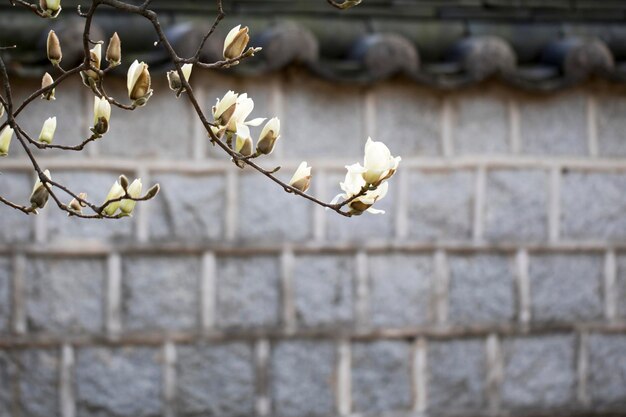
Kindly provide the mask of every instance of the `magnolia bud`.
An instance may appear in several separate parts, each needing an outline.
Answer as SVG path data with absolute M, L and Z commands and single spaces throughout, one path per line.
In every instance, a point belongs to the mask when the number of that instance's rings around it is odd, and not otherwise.
M 46 205 L 49 196 L 49 192 L 45 185 L 41 181 L 38 176 L 34 185 L 30 198 L 30 203 L 33 208 L 42 208 Z M 48 179 L 51 179 L 50 171 L 45 169 L 44 174 Z
M 365 171 L 362 175 L 366 183 L 376 186 L 393 175 L 397 169 L 401 158 L 392 156 L 390 151 L 384 143 L 374 141 L 369 137 L 365 146 L 364 167 Z
M 94 98 L 94 124 L 92 130 L 95 134 L 99 135 L 103 135 L 108 131 L 109 127 L 109 123 L 111 112 L 111 107 L 109 102 L 104 98 L 100 98 L 96 96 Z
M 228 34 L 225 40 L 224 45 L 223 54 L 226 59 L 233 59 L 239 57 L 243 52 L 247 46 L 248 42 L 249 42 L 248 27 L 241 28 L 241 25 L 236 25 Z
M 47 56 L 51 63 L 55 66 L 59 64 L 62 59 L 62 52 L 59 40 L 53 29 L 48 33 L 47 42 Z
M 253 142 L 250 136 L 250 131 L 247 125 L 241 124 L 237 124 L 237 133 L 235 143 L 235 151 L 239 153 L 244 156 L 248 156 L 252 155 L 253 151 Z
M 9 151 L 10 146 L 14 131 L 14 129 L 7 125 L 0 133 L 0 156 L 7 156 Z
M 100 69 L 101 65 L 101 44 L 97 43 L 90 51 L 90 65 L 98 70 Z M 86 86 L 91 87 L 94 82 L 99 79 L 99 74 L 95 70 L 89 69 L 80 73 L 83 82 Z
M 44 143 L 51 144 L 53 139 L 57 124 L 56 116 L 46 119 L 43 125 L 41 132 L 39 136 L 39 141 Z
M 128 195 L 133 198 L 140 198 L 142 189 L 142 184 L 140 179 L 136 179 L 128 186 L 127 191 Z M 127 214 L 131 214 L 135 207 L 137 202 L 133 200 L 127 199 L 121 200 L 120 208 L 123 213 Z
M 50 86 L 54 81 L 50 74 L 46 72 L 43 77 L 42 80 L 42 88 L 46 88 Z M 55 100 L 55 88 L 52 88 L 42 94 L 42 99 L 49 100 Z
M 179 75 L 176 70 L 172 70 L 167 72 L 167 76 L 169 87 L 172 90 L 181 93 L 184 91 L 182 83 Z M 190 81 L 189 80 L 193 66 L 193 64 L 185 64 L 181 66 L 181 70 L 186 81 Z
M 73 199 L 72 199 L 68 206 L 68 208 L 75 212 L 80 213 L 82 212 L 82 208 L 86 206 L 85 204 L 79 201 L 75 198 Z M 86 193 L 79 193 L 78 196 L 80 199 L 84 200 L 88 197 Z M 68 212 L 68 216 L 70 215 Z
M 148 65 L 143 62 L 139 63 L 136 59 L 128 70 L 127 79 L 127 87 L 130 100 L 132 100 L 135 106 L 144 106 L 154 91 L 151 88 L 151 81 L 150 74 L 148 70 Z
M 121 185 L 116 181 L 109 191 L 106 197 L 105 204 L 109 201 L 117 199 L 124 196 L 125 192 Z M 115 214 L 120 205 L 120 201 L 117 201 L 107 204 L 103 211 L 106 215 L 111 216 Z
M 262 130 L 259 140 L 257 143 L 257 152 L 264 154 L 269 154 L 273 151 L 276 141 L 280 135 L 280 121 L 276 116 L 268 121 Z
M 106 59 L 110 66 L 112 67 L 120 65 L 121 61 L 121 41 L 116 31 L 111 38 L 108 45 L 106 52 Z
M 56 18 L 61 11 L 60 0 L 40 0 L 39 5 L 40 3 L 40 8 L 43 14 L 47 17 Z
M 311 177 L 311 167 L 308 167 L 306 161 L 303 161 L 298 167 L 291 179 L 289 183 L 292 187 L 297 189 L 303 192 L 306 192 L 310 185 Z
M 129 181 L 127 177 L 126 176 L 122 174 L 118 179 L 119 182 L 121 186 L 125 191 L 127 190 L 129 185 Z
M 145 198 L 148 200 L 153 198 L 158 194 L 160 190 L 160 185 L 158 184 L 156 184 L 150 188 L 146 193 Z

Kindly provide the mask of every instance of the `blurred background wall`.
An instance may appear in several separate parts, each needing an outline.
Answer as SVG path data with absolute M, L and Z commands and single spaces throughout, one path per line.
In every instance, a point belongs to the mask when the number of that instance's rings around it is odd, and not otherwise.
M 564 58 L 550 67 L 534 55 L 535 70 L 549 71 L 529 86 L 570 86 L 547 93 L 529 92 L 498 66 L 484 73 L 473 73 L 468 58 L 438 69 L 430 86 L 406 76 L 377 78 L 361 66 L 355 74 L 370 77 L 357 85 L 331 81 L 295 65 L 253 76 L 194 71 L 190 82 L 206 111 L 229 89 L 248 93 L 256 102 L 252 117 L 281 117 L 283 129 L 276 151 L 261 162 L 266 167 L 280 166 L 286 180 L 302 159 L 313 166 L 312 194 L 328 200 L 337 193 L 347 165 L 361 160 L 367 136 L 383 141 L 403 160 L 380 207 L 388 213 L 346 219 L 283 192 L 264 177 L 235 167 L 209 144 L 185 97 L 176 100 L 159 72 L 153 73 L 155 94 L 146 107 L 127 113 L 114 108 L 109 133 L 80 154 L 36 151 L 55 178 L 101 202 L 119 173 L 163 186 L 157 200 L 139 206 L 133 218 L 116 221 L 90 221 L 68 218 L 50 204 L 37 216 L 25 216 L 4 207 L 0 211 L 0 416 L 221 416 L 345 416 L 626 415 L 626 95 L 614 76 L 574 84 L 593 72 L 580 63 L 583 78 L 573 77 Z M 78 143 L 87 133 L 92 120 L 92 94 L 75 79 L 57 89 L 55 102 L 38 101 L 18 119 L 36 136 L 45 117 L 58 117 L 57 143 Z M 0 193 L 27 203 L 34 175 L 16 141 L 9 157 L 0 161 Z M 39 79 L 15 75 L 12 80 L 18 102 L 39 87 Z M 111 94 L 125 98 L 124 79 L 107 80 Z M 619 51 L 613 49 L 611 70 L 618 70 Z M 436 84 L 449 75 L 449 89 Z M 477 82 L 498 73 L 501 79 Z

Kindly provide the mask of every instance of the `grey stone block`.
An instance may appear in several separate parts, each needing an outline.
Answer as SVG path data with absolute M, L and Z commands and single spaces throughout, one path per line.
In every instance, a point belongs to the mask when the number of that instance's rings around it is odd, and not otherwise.
M 26 242 L 33 238 L 35 220 L 33 216 L 29 216 L 19 211 L 0 203 L 0 210 L 2 210 L 2 216 L 0 216 L 0 242 L 7 243 Z M 29 199 L 35 180 L 33 175 L 2 170 L 2 175 L 0 175 L 0 190 L 2 190 L 2 196 L 16 204 L 29 206 Z M 16 142 L 11 145 L 16 146 Z
M 626 393 L 624 379 L 626 372 L 626 335 L 605 335 L 597 334 L 590 337 L 588 342 L 589 360 L 588 392 L 594 409 L 622 411 L 626 408 Z
M 485 392 L 486 384 L 486 361 L 485 342 L 481 340 L 454 340 L 428 343 L 428 408 L 438 415 L 460 415 L 477 413 L 485 408 L 486 404 Z
M 51 349 L 27 349 L 16 354 L 17 362 L 17 366 L 19 370 L 19 408 L 23 416 L 36 417 L 47 417 L 60 414 L 60 409 L 58 388 L 60 359 L 59 361 L 59 351 Z
M 603 311 L 602 294 L 603 259 L 602 255 L 578 254 L 546 254 L 542 255 L 531 256 L 530 263 L 531 318 L 536 321 L 557 322 L 575 322 L 581 320 L 592 320 L 601 318 Z
M 326 256 L 303 256 L 296 258 L 293 276 L 293 281 L 296 315 L 299 323 L 306 327 L 325 326 L 339 326 L 349 324 L 353 321 L 353 312 L 355 280 L 355 263 L 353 257 L 328 255 Z
M 159 363 L 159 350 L 154 348 L 107 348 L 94 347 L 78 349 L 75 371 L 75 390 L 77 410 L 77 415 L 84 417 L 105 417 L 109 416 L 124 417 L 156 417 L 162 415 L 161 383 L 162 379 L 161 365 Z
M 112 156 L 130 159 L 184 159 L 191 155 L 193 137 L 191 133 L 192 113 L 192 108 L 185 96 L 177 100 L 174 94 L 168 87 L 164 77 L 153 77 L 153 84 L 154 94 L 145 106 L 138 108 L 133 111 L 126 111 L 113 106 L 112 111 L 109 130 L 105 136 L 98 140 L 99 153 L 104 156 Z M 125 80 L 111 78 L 107 83 L 107 92 L 123 103 L 129 103 Z M 90 109 L 94 103 L 90 103 Z
M 590 239 L 596 238 L 614 240 L 626 239 L 626 192 L 626 175 L 615 173 L 596 173 L 570 172 L 563 174 L 561 193 L 561 229 L 564 237 Z
M 331 211 L 325 212 L 326 238 L 331 241 L 339 241 L 362 242 L 364 238 L 370 241 L 386 241 L 394 236 L 395 223 L 397 203 L 398 185 L 397 177 L 392 177 L 389 181 L 389 186 L 387 195 L 373 206 L 377 209 L 385 210 L 385 214 L 379 214 L 375 215 L 368 213 L 348 218 Z M 344 181 L 345 175 L 345 170 L 342 174 L 330 175 L 326 195 L 329 195 L 329 199 L 342 192 L 339 183 Z M 315 176 L 313 180 L 315 183 Z
M 96 333 L 102 331 L 104 318 L 105 278 L 106 274 L 105 261 L 101 258 L 76 258 L 43 257 L 28 259 L 25 274 L 26 314 L 29 332 L 61 332 L 78 333 L 85 332 Z
M 358 87 L 348 87 L 340 86 L 302 75 L 298 75 L 285 81 L 282 87 L 284 95 L 283 100 L 283 108 L 284 116 L 281 122 L 282 136 L 276 144 L 283 148 L 282 152 L 285 156 L 301 158 L 322 157 L 357 157 L 362 158 L 363 151 L 366 139 L 363 129 L 363 110 L 362 97 Z
M 543 171 L 503 171 L 499 170 L 488 173 L 486 189 L 485 208 L 485 238 L 492 240 L 545 240 L 547 236 L 548 196 L 548 174 Z
M 559 408 L 575 408 L 576 382 L 576 367 L 575 340 L 573 336 L 550 335 L 545 336 L 510 338 L 502 344 L 504 363 L 503 381 L 500 390 L 502 404 L 505 409 L 538 409 L 546 411 Z
M 599 154 L 606 157 L 622 157 L 626 156 L 626 139 L 623 132 L 626 131 L 626 100 L 622 95 L 614 94 L 601 95 L 597 101 L 598 108 L 597 113 L 598 142 Z
M 149 203 L 149 231 L 151 238 L 156 240 L 165 239 L 172 239 L 189 241 L 218 240 L 224 235 L 225 199 L 225 191 L 224 177 L 216 175 L 194 175 L 160 174 L 154 176 L 152 182 L 161 184 L 161 190 L 157 198 Z
M 451 322 L 469 325 L 491 323 L 505 323 L 513 320 L 515 314 L 514 261 L 505 255 L 481 254 L 476 254 L 468 256 L 449 256 L 450 279 L 449 286 L 449 318 Z
M 504 154 L 510 152 L 509 139 L 509 116 L 508 103 L 504 96 L 493 92 L 486 92 L 481 89 L 481 91 L 474 91 L 468 94 L 459 94 L 453 102 L 455 119 L 453 131 L 454 143 L 454 152 L 459 155 L 474 154 L 484 155 L 489 154 Z
M 383 254 L 369 257 L 369 270 L 370 292 L 369 298 L 370 320 L 371 324 L 376 327 L 397 327 L 421 325 L 433 322 L 434 268 L 432 256 L 405 254 Z
M 192 329 L 196 327 L 199 315 L 199 303 L 201 267 L 199 257 L 183 256 L 134 256 L 125 258 L 123 262 L 123 296 L 123 327 L 128 330 L 171 330 Z
M 72 146 L 78 145 L 92 135 L 84 121 L 87 117 L 92 118 L 93 94 L 88 94 L 86 89 L 76 77 L 63 81 L 62 85 L 56 88 L 56 100 L 48 101 L 37 98 L 30 103 L 17 117 L 17 121 L 33 140 L 38 140 L 44 121 L 50 117 L 57 116 L 57 126 L 52 144 Z M 11 78 L 11 85 L 15 103 L 20 103 L 34 92 L 41 88 L 41 79 L 19 79 Z M 37 158 L 55 156 L 67 158 L 85 158 L 84 152 L 58 150 L 54 149 L 39 150 L 31 145 L 31 149 Z M 26 153 L 15 136 L 14 136 L 9 155 L 27 158 Z
M 278 259 L 274 257 L 262 256 L 255 256 L 246 258 L 228 257 L 218 259 L 217 272 L 217 323 L 220 328 L 236 327 L 240 328 L 277 325 L 279 320 L 280 288 L 280 272 Z
M 240 183 L 238 200 L 239 206 L 237 221 L 238 235 L 241 239 L 258 241 L 258 239 L 280 241 L 288 240 L 301 241 L 310 237 L 312 232 L 312 215 L 313 203 L 295 195 L 286 193 L 282 188 L 258 173 L 243 174 L 239 178 Z M 291 172 L 288 179 L 286 175 L 283 179 L 289 181 Z
M 385 83 L 375 90 L 375 133 L 373 139 L 381 141 L 388 145 L 393 155 L 402 155 L 403 157 L 437 155 L 441 154 L 441 116 L 442 102 L 440 97 L 427 90 L 410 83 L 401 83 Z
M 181 346 L 177 348 L 177 402 L 178 416 L 210 416 L 231 417 L 254 415 L 255 391 L 255 375 L 253 361 L 253 353 L 250 345 L 242 343 L 231 343 L 216 345 Z
M 626 254 L 620 254 L 617 258 L 617 277 L 616 286 L 615 290 L 617 294 L 617 312 L 620 317 L 626 317 Z
M 47 220 L 48 236 L 51 241 L 88 240 L 94 241 L 111 240 L 129 240 L 133 233 L 135 221 L 135 217 L 128 217 L 120 219 L 84 219 L 73 217 L 68 217 L 66 212 L 59 210 L 51 199 L 46 208 L 49 215 Z M 109 190 L 121 173 L 108 172 L 104 173 L 77 171 L 61 171 L 57 172 L 51 171 L 52 179 L 66 186 L 76 193 L 84 192 L 88 193 L 88 200 L 95 204 L 101 204 L 105 201 Z M 59 197 L 67 203 L 73 199 L 69 196 L 59 193 Z M 91 214 L 89 209 L 85 208 L 84 213 Z M 133 176 L 126 173 L 128 177 L 132 182 Z M 145 202 L 138 204 L 151 204 Z
M 12 272 L 11 259 L 3 257 L 0 260 L 0 334 L 3 333 L 8 332 L 10 328 L 10 324 L 12 301 L 11 293 L 12 283 Z
M 588 154 L 586 103 L 586 96 L 580 92 L 573 91 L 547 97 L 533 98 L 529 97 L 519 102 L 521 139 L 522 152 L 539 155 L 584 155 Z
M 336 348 L 332 343 L 312 341 L 289 341 L 278 343 L 273 349 L 271 357 L 271 396 L 275 415 L 287 417 L 314 416 L 325 416 L 334 415 L 335 407 L 335 376 Z
M 354 411 L 373 413 L 391 411 L 408 411 L 411 406 L 411 345 L 403 341 L 378 341 L 369 343 L 354 343 L 352 351 L 352 397 Z
M 409 225 L 409 236 L 415 238 L 423 240 L 434 240 L 443 239 L 464 240 L 471 237 L 474 205 L 475 174 L 469 171 L 455 171 L 448 173 L 432 173 L 412 172 L 409 177 L 409 207 L 408 211 Z
M 0 417 L 11 417 L 13 408 L 13 386 L 15 382 L 15 366 L 14 362 L 11 358 L 9 352 L 0 350 Z

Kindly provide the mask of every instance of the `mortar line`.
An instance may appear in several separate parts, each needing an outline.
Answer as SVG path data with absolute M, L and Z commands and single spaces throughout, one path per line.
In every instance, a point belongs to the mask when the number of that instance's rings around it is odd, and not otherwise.
M 176 390 L 177 378 L 176 371 L 177 353 L 175 344 L 168 340 L 163 346 L 163 354 L 164 358 L 163 365 L 163 392 L 162 392 L 164 404 L 164 417 L 174 417 L 176 414 L 175 408 L 176 396 Z
M 514 154 L 521 154 L 521 145 L 520 122 L 520 115 L 518 103 L 512 99 L 508 103 L 508 107 L 510 126 L 510 132 L 509 130 L 511 152 Z
M 193 106 L 189 103 L 185 105 L 191 119 L 193 140 L 192 143 L 192 159 L 197 161 L 206 159 L 207 155 L 207 147 L 208 137 L 204 128 L 199 121 L 193 116 L 194 112 Z M 203 104 L 206 103 L 208 104 L 206 90 L 205 91 L 206 86 L 203 85 L 199 88 L 194 90 L 198 102 Z
M 313 209 L 313 230 L 314 240 L 318 241 L 322 241 L 325 239 L 326 217 L 326 210 L 322 207 L 316 205 Z M 326 190 L 329 185 L 329 181 L 326 170 L 320 169 L 316 174 L 314 181 L 315 193 L 316 197 L 322 201 L 327 201 L 327 195 Z
M 578 347 L 577 370 L 577 400 L 582 405 L 589 405 L 589 399 L 587 391 L 588 375 L 588 334 L 585 332 L 580 332 L 578 339 Z
M 396 206 L 395 237 L 401 240 L 407 238 L 409 225 L 408 216 L 408 171 L 400 169 L 397 173 L 396 185 L 397 189 Z
M 440 326 L 446 324 L 448 317 L 448 302 L 449 280 L 449 268 L 447 262 L 447 256 L 445 251 L 441 250 L 437 250 L 434 255 L 435 267 L 435 273 L 436 281 L 435 285 L 436 297 L 436 314 L 437 322 Z
M 19 335 L 22 335 L 26 333 L 26 316 L 25 281 L 26 257 L 22 254 L 13 255 L 12 264 L 12 289 L 13 295 L 12 299 L 13 303 L 12 308 L 12 323 L 14 332 Z
M 147 242 L 149 239 L 149 220 L 150 206 L 155 202 L 153 200 L 152 204 L 150 202 L 138 203 L 137 206 L 138 213 L 136 223 L 136 238 L 138 242 L 143 243 Z M 149 171 L 141 164 L 136 171 L 136 176 L 141 179 L 142 183 L 144 189 L 151 186 L 150 184 L 151 180 Z
M 269 376 L 270 347 L 270 343 L 268 339 L 258 339 L 255 345 L 255 357 L 257 373 L 255 410 L 257 416 L 269 416 L 272 405 L 268 390 Z
M 355 278 L 356 298 L 355 309 L 356 327 L 360 329 L 367 329 L 369 326 L 369 303 L 368 264 L 368 260 L 366 252 L 360 249 L 355 256 L 355 262 L 356 266 L 355 271 Z
M 598 133 L 597 118 L 597 102 L 593 94 L 589 94 L 587 98 L 586 108 L 587 112 L 587 123 L 588 143 L 589 155 L 592 157 L 597 157 L 599 153 Z
M 349 416 L 351 412 L 351 406 L 352 402 L 351 393 L 351 360 L 352 362 L 350 341 L 347 339 L 341 339 L 337 347 L 338 351 L 337 372 L 337 389 L 336 393 L 337 407 L 338 414 L 341 416 Z
M 617 296 L 616 286 L 617 278 L 617 268 L 616 255 L 614 250 L 608 250 L 605 255 L 604 276 L 604 286 L 605 318 L 610 322 L 614 322 L 617 317 L 618 306 L 619 300 Z
M 119 253 L 112 253 L 108 256 L 107 263 L 107 287 L 106 310 L 106 331 L 109 338 L 114 339 L 120 335 L 122 329 L 121 316 L 122 269 L 121 257 Z
M 474 217 L 473 226 L 473 239 L 475 242 L 479 242 L 483 239 L 484 231 L 484 219 L 486 188 L 486 170 L 484 166 L 480 166 L 477 170 L 475 181 Z
M 285 330 L 288 334 L 292 334 L 296 332 L 297 327 L 294 294 L 294 290 L 293 286 L 295 257 L 293 252 L 290 247 L 287 246 L 281 254 L 281 281 L 282 303 L 282 318 Z
M 225 183 L 226 181 L 226 199 L 225 222 L 225 239 L 231 241 L 235 239 L 237 234 L 238 204 L 238 183 L 239 181 L 237 172 L 231 168 L 226 174 Z
M 452 157 L 454 153 L 453 138 L 453 118 L 454 118 L 452 106 L 449 97 L 445 97 L 442 101 L 441 122 L 441 130 L 442 152 L 445 157 Z
M 522 248 L 516 255 L 516 274 L 518 294 L 518 302 L 519 314 L 518 318 L 520 323 L 526 325 L 530 324 L 531 312 L 530 288 L 528 252 Z
M 551 169 L 549 185 L 549 205 L 548 209 L 549 215 L 549 239 L 550 243 L 554 243 L 558 242 L 560 233 L 560 198 L 561 176 L 561 167 L 555 167 Z
M 499 389 L 503 375 L 500 341 L 496 333 L 492 333 L 487 337 L 486 342 L 487 370 L 487 386 L 488 406 L 490 415 L 499 415 L 500 407 L 500 400 Z
M 416 341 L 414 345 L 413 374 L 414 395 L 413 411 L 421 414 L 425 412 L 427 408 L 427 342 L 424 337 L 420 337 Z
M 61 351 L 61 365 L 59 389 L 59 401 L 62 417 L 74 417 L 76 413 L 76 406 L 74 388 L 74 363 L 75 365 L 74 351 L 71 345 L 63 344 Z
M 208 332 L 215 327 L 216 323 L 216 260 L 214 252 L 205 252 L 202 257 L 202 271 L 200 287 L 201 307 L 200 317 L 201 327 L 204 332 Z

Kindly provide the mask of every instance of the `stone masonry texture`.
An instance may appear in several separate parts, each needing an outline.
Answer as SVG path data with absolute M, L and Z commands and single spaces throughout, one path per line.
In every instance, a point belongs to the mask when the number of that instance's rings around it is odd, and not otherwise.
M 194 69 L 191 83 L 205 112 L 229 89 L 247 93 L 256 101 L 251 117 L 280 117 L 282 128 L 275 152 L 254 161 L 288 181 L 301 160 L 314 167 L 310 195 L 328 201 L 339 192 L 346 165 L 362 161 L 367 136 L 384 142 L 402 161 L 385 198 L 374 205 L 387 213 L 345 218 L 286 192 L 252 169 L 237 169 L 219 149 L 209 143 L 184 94 L 176 100 L 156 67 L 153 72 L 154 97 L 145 106 L 128 113 L 114 107 L 110 132 L 82 152 L 34 151 L 55 179 L 100 204 L 119 175 L 143 179 L 144 189 L 158 181 L 162 191 L 152 202 L 139 204 L 133 216 L 115 221 L 93 221 L 68 217 L 51 202 L 35 216 L 0 207 L 0 417 L 481 417 L 626 417 L 626 105 L 622 92 L 593 81 L 559 93 L 529 94 L 491 81 L 465 89 L 433 90 L 401 77 L 368 85 L 321 81 L 295 68 L 254 78 Z M 78 144 L 90 130 L 93 95 L 76 78 L 58 91 L 55 103 L 36 100 L 36 105 L 19 116 L 28 132 L 37 135 L 45 118 L 57 115 L 56 144 Z M 25 153 L 14 140 L 9 156 L 0 161 L 0 196 L 27 205 L 35 177 Z M 19 100 L 37 86 L 38 81 L 16 79 L 14 91 Z M 125 100 L 124 80 L 112 77 L 107 91 Z M 343 42 L 343 25 L 326 32 L 328 42 Z M 255 141 L 261 128 L 251 127 Z M 60 192 L 63 204 L 71 199 Z

